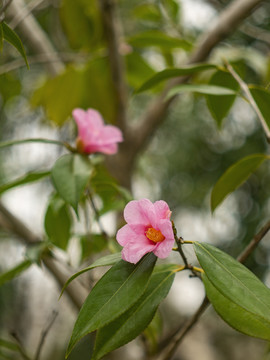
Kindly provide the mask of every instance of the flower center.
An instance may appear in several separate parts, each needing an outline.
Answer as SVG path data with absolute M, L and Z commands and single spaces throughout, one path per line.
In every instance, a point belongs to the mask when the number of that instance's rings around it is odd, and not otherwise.
M 161 231 L 155 229 L 151 227 L 147 229 L 146 233 L 146 237 L 150 240 L 156 243 L 161 242 L 165 239 L 165 238 L 161 232 Z

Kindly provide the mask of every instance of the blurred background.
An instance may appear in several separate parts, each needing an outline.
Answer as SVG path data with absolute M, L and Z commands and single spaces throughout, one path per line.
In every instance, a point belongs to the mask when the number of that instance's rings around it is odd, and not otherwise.
M 228 167 L 244 156 L 268 152 L 268 146 L 258 120 L 249 105 L 241 98 L 230 97 L 231 108 L 229 112 L 217 115 L 219 105 L 213 97 L 186 93 L 175 100 L 131 162 L 121 159 L 127 145 L 123 145 L 119 157 L 107 162 L 110 173 L 103 169 L 105 179 L 113 177 L 123 187 L 127 186 L 134 199 L 148 198 L 152 201 L 163 199 L 169 204 L 178 233 L 185 239 L 209 242 L 236 257 L 270 217 L 270 166 L 266 162 L 212 214 L 210 207 L 210 197 L 213 186 Z M 119 98 L 115 89 L 110 42 L 106 28 L 106 1 L 90 0 L 13 0 L 5 12 L 5 20 L 19 35 L 25 48 L 30 66 L 29 71 L 15 48 L 5 41 L 0 59 L 0 141 L 29 138 L 47 138 L 75 143 L 76 131 L 70 112 L 76 107 L 98 109 L 108 123 L 119 124 Z M 140 129 L 149 106 L 166 85 L 161 84 L 149 91 L 137 95 L 136 90 L 156 72 L 169 67 L 179 67 L 185 65 L 205 32 L 211 31 L 221 13 L 233 2 L 222 0 L 119 0 L 114 3 L 114 24 L 117 29 L 121 72 L 125 86 L 124 94 L 125 116 L 129 126 Z M 63 359 L 78 310 L 67 295 L 58 300 L 60 288 L 55 279 L 42 262 L 30 267 L 16 278 L 0 287 L 0 337 L 20 346 L 21 352 L 0 346 L 0 359 Z M 50 238 L 44 220 L 54 189 L 48 176 L 38 182 L 2 191 L 4 185 L 31 171 L 49 171 L 59 156 L 65 153 L 61 146 L 31 143 L 0 149 L 0 191 L 2 204 L 43 240 Z M 270 3 L 265 1 L 227 38 L 219 43 L 210 54 L 209 62 L 219 64 L 225 59 L 233 64 L 246 82 L 267 87 L 270 81 L 269 45 L 270 41 Z M 202 360 L 215 360 L 270 359 L 269 349 L 264 341 L 245 336 L 228 327 L 210 307 L 187 336 L 172 359 L 187 360 L 198 358 Z M 168 297 L 162 304 L 151 327 L 143 336 L 109 355 L 105 359 L 146 359 L 158 344 L 163 344 L 200 305 L 204 297 L 204 288 L 200 281 L 184 273 L 178 274 Z M 68 209 L 69 238 L 64 247 L 56 245 L 54 250 L 58 261 L 75 270 L 88 265 L 107 251 L 92 212 L 81 208 L 78 221 L 72 211 Z M 35 251 L 1 226 L 0 231 L 0 271 L 5 272 L 24 260 L 26 254 L 31 257 Z M 122 210 L 127 198 L 101 188 L 97 193 L 97 202 L 103 227 L 113 240 L 117 229 L 117 211 Z M 266 285 L 270 287 L 270 239 L 268 234 L 246 264 Z M 89 359 L 93 339 L 87 336 L 71 354 L 70 359 Z M 216 82 L 222 74 L 206 71 L 192 78 L 195 83 Z M 87 288 L 101 276 L 103 270 L 99 270 L 81 280 Z M 89 225 L 97 234 L 87 246 L 81 246 Z M 196 262 L 192 248 L 187 245 L 185 251 L 190 262 Z M 171 254 L 169 261 L 180 263 L 179 254 Z M 122 171 L 118 173 L 120 161 Z

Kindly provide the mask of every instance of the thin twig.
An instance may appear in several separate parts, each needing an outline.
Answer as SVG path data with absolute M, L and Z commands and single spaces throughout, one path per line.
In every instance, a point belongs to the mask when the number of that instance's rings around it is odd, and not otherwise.
M 270 131 L 266 122 L 252 95 L 247 84 L 244 82 L 229 63 L 227 63 L 226 66 L 227 69 L 234 78 L 238 83 L 246 96 L 251 106 L 255 112 L 259 119 L 266 136 L 267 142 L 270 143 Z
M 86 190 L 86 193 L 88 197 L 93 210 L 95 214 L 96 220 L 100 229 L 101 232 L 105 239 L 108 240 L 109 238 L 109 237 L 104 228 L 101 221 L 99 212 L 92 195 L 90 190 L 88 187 Z
M 198 321 L 210 303 L 206 296 L 200 307 L 192 317 L 185 322 L 183 326 L 174 334 L 168 346 L 162 351 L 157 360 L 169 360 L 173 355 L 177 349 L 179 345 L 186 335 L 193 327 Z M 264 237 L 270 229 L 270 221 L 268 221 L 259 231 L 245 248 L 242 253 L 238 256 L 237 260 L 242 264 L 254 250 L 259 243 Z
M 15 331 L 9 332 L 11 333 L 9 334 L 13 337 L 17 344 L 18 348 L 18 350 L 24 360 L 31 360 L 31 359 L 27 354 L 21 341 L 21 340 L 18 335 Z
M 51 320 L 49 322 L 46 328 L 42 331 L 39 343 L 37 349 L 36 354 L 34 358 L 34 360 L 38 360 L 40 356 L 42 348 L 44 344 L 46 338 L 56 319 L 58 315 L 58 312 L 54 310 L 52 314 Z

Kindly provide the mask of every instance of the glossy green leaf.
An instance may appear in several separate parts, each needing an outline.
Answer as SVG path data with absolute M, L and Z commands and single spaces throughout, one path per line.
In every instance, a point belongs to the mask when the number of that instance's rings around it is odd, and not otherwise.
M 213 85 L 201 84 L 182 84 L 180 85 L 174 86 L 174 87 L 170 89 L 167 95 L 166 99 L 168 99 L 176 95 L 181 93 L 192 92 L 202 94 L 218 96 L 231 95 L 237 95 L 236 91 L 233 90 L 225 87 Z
M 4 22 L 1 22 L 2 26 L 3 36 L 6 41 L 7 41 L 16 48 L 23 58 L 28 68 L 30 68 L 29 67 L 25 51 L 22 43 L 20 39 L 16 33 Z
M 270 91 L 258 86 L 251 85 L 249 88 L 253 98 L 255 101 L 259 109 L 267 124 L 270 130 L 270 111 L 269 107 L 270 101 Z
M 8 190 L 18 186 L 27 184 L 35 182 L 41 180 L 50 175 L 50 171 L 45 171 L 43 172 L 35 172 L 29 173 L 17 179 L 7 183 L 0 185 L 0 194 L 1 194 Z
M 50 200 L 45 216 L 44 223 L 44 227 L 47 234 L 51 242 L 56 246 L 65 250 L 66 250 L 71 234 L 71 224 L 72 224 L 70 211 L 65 201 L 61 198 L 57 196 L 53 196 Z
M 270 341 L 270 322 L 257 315 L 250 312 L 245 309 L 229 299 L 216 289 L 209 280 L 206 275 L 202 276 L 208 298 L 211 303 L 216 311 L 225 322 L 235 329 L 247 335 L 264 339 Z
M 214 289 L 221 293 L 221 298 L 217 293 L 217 308 L 222 312 L 224 319 L 230 320 L 232 316 L 237 316 L 237 310 L 239 310 L 239 323 L 244 330 L 249 326 L 253 328 L 259 338 L 263 332 L 263 329 L 268 329 L 268 340 L 270 332 L 270 290 L 248 269 L 229 255 L 209 244 L 195 242 L 194 245 L 197 257 L 207 277 Z M 223 300 L 225 296 L 225 303 L 232 303 L 228 309 L 225 307 L 222 311 L 220 304 Z M 254 319 L 257 319 L 256 328 L 253 323 Z M 211 294 L 211 287 L 210 290 L 210 296 L 213 298 Z M 214 301 L 215 304 L 215 296 Z
M 110 269 L 98 282 L 92 290 L 86 300 L 81 309 L 74 327 L 67 351 L 66 355 L 67 357 L 74 346 L 83 336 L 108 324 L 118 317 L 131 307 L 142 295 L 145 291 L 156 261 L 156 257 L 150 252 L 136 265 L 121 260 Z
M 139 335 L 147 326 L 152 320 L 159 304 L 167 295 L 173 282 L 175 273 L 174 271 L 169 270 L 154 273 L 150 279 L 147 289 L 138 301 L 128 310 L 115 320 L 97 331 L 96 341 L 93 355 L 92 356 L 92 360 L 97 360 L 101 358 L 106 354 L 129 342 Z
M 222 120 L 226 117 L 230 110 L 236 98 L 236 95 L 224 95 L 218 97 L 214 95 L 207 95 L 206 98 L 208 107 L 213 117 L 216 121 L 218 126 L 220 127 L 222 123 Z M 209 84 L 211 85 L 224 86 L 235 91 L 238 91 L 239 87 L 238 83 L 229 73 L 222 71 L 216 71 L 210 79 Z
M 127 42 L 132 46 L 140 48 L 149 47 L 157 47 L 168 50 L 179 48 L 189 51 L 192 49 L 192 44 L 187 41 L 187 40 L 175 37 L 170 36 L 160 31 L 156 30 L 156 31 L 152 30 L 140 33 L 139 33 L 128 39 L 127 38 Z
M 262 162 L 269 158 L 269 156 L 262 154 L 254 154 L 246 157 L 237 162 L 227 169 L 217 182 L 214 187 L 211 194 L 211 208 L 213 212 L 216 208 L 225 198 L 229 194 L 239 187 L 243 182 L 247 180 L 250 175 L 262 164 Z
M 121 253 L 114 253 L 116 254 L 111 254 L 103 257 L 97 260 L 89 266 L 79 271 L 70 277 L 65 284 L 61 292 L 60 297 L 61 297 L 67 286 L 76 278 L 80 275 L 97 267 L 108 266 L 113 265 L 120 261 L 121 259 Z
M 77 207 L 87 183 L 88 183 L 93 170 L 93 167 L 90 162 L 89 158 L 85 156 L 77 154 L 68 154 L 59 158 L 54 165 L 52 171 L 52 176 L 53 182 L 57 191 L 62 198 L 73 207 L 75 211 L 77 211 Z
M 22 272 L 26 270 L 31 266 L 32 262 L 29 260 L 25 260 L 8 271 L 0 274 L 0 286 L 20 275 Z
M 195 65 L 191 65 L 180 68 L 176 68 L 166 69 L 159 72 L 154 75 L 145 82 L 140 87 L 136 92 L 139 93 L 147 90 L 157 85 L 163 81 L 180 76 L 191 75 L 195 73 L 217 68 L 217 66 L 213 64 L 197 64 Z

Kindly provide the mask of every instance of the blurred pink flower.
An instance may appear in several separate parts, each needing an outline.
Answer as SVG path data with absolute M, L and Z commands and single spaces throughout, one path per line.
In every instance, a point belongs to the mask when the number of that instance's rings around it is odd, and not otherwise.
M 154 203 L 147 199 L 143 199 L 138 201 L 130 201 L 126 206 L 124 210 L 124 217 L 127 223 L 117 233 L 116 238 L 119 244 L 123 246 L 122 257 L 124 260 L 135 264 L 147 253 L 152 252 L 159 258 L 164 258 L 168 256 L 174 244 L 174 235 L 171 222 L 170 220 L 171 212 L 167 203 L 161 200 Z
M 110 125 L 105 125 L 103 119 L 101 115 L 98 111 L 93 109 L 88 109 L 87 111 L 77 108 L 72 111 L 72 114 L 78 127 L 77 148 L 79 152 L 89 154 L 93 153 L 98 152 L 106 154 L 115 154 L 118 149 L 117 143 L 123 141 L 123 138 L 121 130 L 114 126 Z

